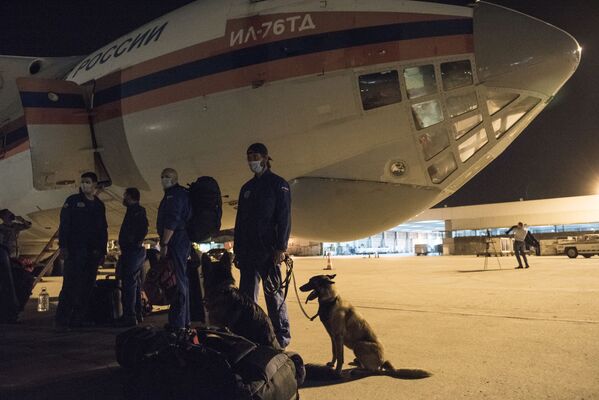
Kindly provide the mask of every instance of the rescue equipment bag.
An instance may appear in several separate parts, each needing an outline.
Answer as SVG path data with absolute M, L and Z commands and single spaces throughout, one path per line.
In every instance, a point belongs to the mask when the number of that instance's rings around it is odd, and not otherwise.
M 221 192 L 218 183 L 214 178 L 207 176 L 202 176 L 188 186 L 188 190 L 191 204 L 192 214 L 190 219 L 187 224 L 187 232 L 191 241 L 197 243 L 205 241 L 219 232 L 221 227 L 222 209 L 222 201 Z
M 303 362 L 297 353 L 293 355 L 293 359 L 286 353 L 268 346 L 259 346 L 244 338 L 219 329 L 196 328 L 194 337 L 165 332 L 153 327 L 137 327 L 118 335 L 116 341 L 117 360 L 125 370 L 125 396 L 129 399 L 195 399 L 252 400 L 289 400 L 298 399 L 298 369 L 302 380 Z
M 143 286 L 143 290 L 146 295 L 148 300 L 151 305 L 168 305 L 177 288 L 176 277 L 174 267 L 170 259 L 161 259 L 149 268 Z
M 89 313 L 89 319 L 94 321 L 97 324 L 109 324 L 113 323 L 123 316 L 122 297 L 122 290 L 121 281 L 117 279 L 115 275 L 109 274 L 103 279 L 98 279 L 94 287 L 90 296 Z M 116 279 L 109 279 L 113 277 Z

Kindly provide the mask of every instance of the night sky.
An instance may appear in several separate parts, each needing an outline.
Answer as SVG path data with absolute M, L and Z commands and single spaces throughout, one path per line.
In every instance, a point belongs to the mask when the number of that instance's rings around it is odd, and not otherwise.
M 534 199 L 595 194 L 599 191 L 599 0 L 490 0 L 497 3 L 536 17 L 564 29 L 575 37 L 583 48 L 582 61 L 577 71 L 552 102 L 502 155 L 455 194 L 442 203 L 451 206 Z M 156 17 L 190 2 L 190 0 L 105 0 L 67 1 L 63 0 L 21 1 L 0 1 L 0 55 L 58 56 L 85 55 Z M 456 0 L 451 3 L 470 3 Z

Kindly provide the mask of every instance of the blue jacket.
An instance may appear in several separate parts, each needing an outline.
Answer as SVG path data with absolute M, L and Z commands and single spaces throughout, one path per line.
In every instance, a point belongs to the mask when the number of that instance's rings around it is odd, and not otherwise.
M 71 251 L 77 251 L 78 248 L 84 247 L 88 250 L 97 251 L 102 255 L 106 254 L 107 241 L 108 237 L 107 232 L 107 223 L 104 203 L 97 197 L 89 201 L 82 192 L 67 197 L 60 214 L 59 241 L 59 247 L 67 249 Z
M 148 231 L 148 222 L 145 208 L 136 203 L 127 207 L 127 211 L 120 229 L 118 242 L 121 250 L 136 249 L 141 248 Z
M 291 228 L 291 200 L 289 184 L 282 178 L 268 170 L 260 178 L 256 176 L 242 186 L 239 196 L 234 237 L 234 251 L 240 262 L 248 262 L 257 263 L 266 261 L 273 256 L 275 250 L 286 251 Z
M 157 220 L 157 232 L 162 239 L 165 228 L 175 231 L 174 235 L 174 239 L 178 239 L 183 233 L 187 239 L 186 225 L 191 216 L 191 206 L 188 191 L 178 184 L 165 190 L 165 194 L 159 205 Z

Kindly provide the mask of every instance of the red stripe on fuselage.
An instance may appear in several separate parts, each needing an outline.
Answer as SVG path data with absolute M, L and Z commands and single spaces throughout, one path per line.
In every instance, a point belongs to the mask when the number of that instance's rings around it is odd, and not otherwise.
M 89 123 L 88 113 L 81 109 L 59 108 L 25 108 L 25 118 L 28 125 L 88 125 Z

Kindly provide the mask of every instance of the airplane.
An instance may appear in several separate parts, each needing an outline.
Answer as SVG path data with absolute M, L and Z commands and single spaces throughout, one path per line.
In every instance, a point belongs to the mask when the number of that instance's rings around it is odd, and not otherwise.
M 124 214 L 120 196 L 125 187 L 138 187 L 153 222 L 162 193 L 159 176 L 164 167 L 176 168 L 183 184 L 205 174 L 217 178 L 223 195 L 223 228 L 233 228 L 239 189 L 251 176 L 244 157 L 247 145 L 259 141 L 268 145 L 275 172 L 289 180 L 292 193 L 293 236 L 322 241 L 344 241 L 368 236 L 395 226 L 448 197 L 502 153 L 551 100 L 580 64 L 581 46 L 565 31 L 513 10 L 480 0 L 467 7 L 420 1 L 374 0 L 199 0 L 154 20 L 84 57 L 49 58 L 0 56 L 0 207 L 31 218 L 35 227 L 22 235 L 23 253 L 36 253 L 58 229 L 58 216 L 65 197 L 76 192 L 81 172 L 96 171 L 104 182 L 101 197 L 106 203 L 110 236 L 115 237 Z

